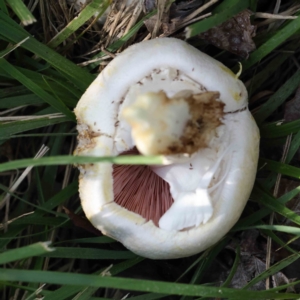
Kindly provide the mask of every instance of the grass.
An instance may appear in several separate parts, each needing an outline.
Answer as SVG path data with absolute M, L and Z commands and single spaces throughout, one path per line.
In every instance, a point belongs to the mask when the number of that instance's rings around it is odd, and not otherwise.
M 217 58 L 235 71 L 239 61 L 244 68 L 240 79 L 246 83 L 250 97 L 250 107 L 261 131 L 261 152 L 257 180 L 249 202 L 241 218 L 228 234 L 216 245 L 195 256 L 178 260 L 154 261 L 136 256 L 117 242 L 105 236 L 99 236 L 79 216 L 83 216 L 78 195 L 78 171 L 71 165 L 80 163 L 109 162 L 124 164 L 159 164 L 162 157 L 72 157 L 76 142 L 76 122 L 73 111 L 79 98 L 112 56 L 139 40 L 151 37 L 143 22 L 159 12 L 160 8 L 143 13 L 125 32 L 110 28 L 115 35 L 107 36 L 95 19 L 101 16 L 111 1 L 105 0 L 94 0 L 86 6 L 78 16 L 65 1 L 34 1 L 0 0 L 0 152 L 1 156 L 0 213 L 0 299 L 7 299 L 86 299 L 123 299 L 128 293 L 128 299 L 203 299 L 299 299 L 299 250 L 300 222 L 298 200 L 300 190 L 299 177 L 300 118 L 285 120 L 285 104 L 294 97 L 300 84 L 299 67 L 299 48 L 300 18 L 289 20 L 276 20 L 270 25 L 262 25 L 263 20 L 252 17 L 258 28 L 255 40 L 257 47 L 246 61 L 230 53 L 205 44 L 197 35 L 229 19 L 247 7 L 254 11 L 273 13 L 276 4 L 263 4 L 256 0 L 242 1 L 230 0 L 218 1 L 203 12 L 212 15 L 202 20 L 193 22 L 170 35 L 181 38 L 190 37 L 189 43 Z M 241 241 L 251 231 L 260 235 L 253 245 L 260 249 L 259 258 L 264 262 L 271 256 L 274 261 L 242 286 L 233 285 L 232 280 L 244 265 L 245 252 L 252 256 L 258 255 Z M 289 279 L 280 285 L 275 284 L 267 289 L 258 289 L 257 284 L 278 275 L 283 274 Z M 298 16 L 296 1 L 276 1 L 280 8 L 276 13 L 286 11 Z M 111 39 L 107 47 L 102 48 L 107 39 Z M 76 214 L 74 218 L 64 208 Z

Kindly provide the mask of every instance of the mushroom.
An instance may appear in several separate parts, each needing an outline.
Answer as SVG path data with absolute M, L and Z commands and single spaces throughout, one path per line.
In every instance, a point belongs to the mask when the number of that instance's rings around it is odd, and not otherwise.
M 78 144 L 75 155 L 114 156 L 132 153 L 143 155 L 164 155 L 166 164 L 151 166 L 131 166 L 104 164 L 80 165 L 80 196 L 83 209 L 90 222 L 103 233 L 121 242 L 126 247 L 138 255 L 154 259 L 180 258 L 201 252 L 219 241 L 238 220 L 248 199 L 253 186 L 257 167 L 259 143 L 259 130 L 247 107 L 247 91 L 242 82 L 224 65 L 181 40 L 170 38 L 159 38 L 132 45 L 111 61 L 86 91 L 78 103 L 75 112 L 78 122 Z

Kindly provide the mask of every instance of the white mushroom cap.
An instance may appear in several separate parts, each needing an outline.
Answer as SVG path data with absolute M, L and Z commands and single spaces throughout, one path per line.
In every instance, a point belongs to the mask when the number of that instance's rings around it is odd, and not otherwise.
M 133 105 L 140 94 L 164 92 L 170 98 L 188 91 L 193 94 L 199 94 L 211 91 L 220 93 L 219 101 L 224 103 L 224 116 L 213 137 L 205 147 L 198 150 L 186 162 L 178 161 L 168 166 L 156 167 L 152 170 L 169 183 L 172 196 L 175 202 L 160 220 L 159 225 L 147 220 L 140 215 L 126 209 L 114 202 L 113 183 L 113 166 L 109 163 L 80 166 L 80 196 L 83 208 L 88 219 L 104 234 L 112 237 L 123 243 L 127 248 L 140 255 L 156 259 L 177 258 L 195 254 L 206 249 L 221 239 L 237 221 L 248 199 L 254 183 L 258 158 L 259 134 L 257 126 L 247 108 L 247 92 L 242 82 L 224 65 L 180 40 L 172 38 L 159 38 L 131 46 L 115 58 L 94 81 L 80 100 L 75 110 L 78 122 L 79 140 L 76 154 L 98 156 L 118 155 L 138 145 L 138 138 L 133 137 L 131 125 L 124 119 L 122 112 Z M 198 202 L 196 195 L 202 195 Z M 187 166 L 194 164 L 193 170 Z

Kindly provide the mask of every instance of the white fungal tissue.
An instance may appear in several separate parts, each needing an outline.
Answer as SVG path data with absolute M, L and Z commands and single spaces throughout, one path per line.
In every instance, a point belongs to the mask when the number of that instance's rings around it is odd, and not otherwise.
M 83 208 L 88 219 L 103 233 L 120 241 L 130 250 L 140 255 L 156 259 L 177 258 L 195 254 L 208 248 L 220 240 L 238 220 L 251 192 L 255 177 L 258 158 L 259 138 L 258 129 L 247 107 L 247 92 L 242 82 L 224 65 L 182 41 L 174 38 L 160 38 L 133 45 L 117 56 L 100 74 L 79 101 L 75 111 L 78 122 L 79 141 L 75 154 L 97 156 L 125 155 L 129 153 L 144 155 L 164 155 L 166 164 L 154 166 L 114 166 L 108 163 L 80 166 L 80 196 Z

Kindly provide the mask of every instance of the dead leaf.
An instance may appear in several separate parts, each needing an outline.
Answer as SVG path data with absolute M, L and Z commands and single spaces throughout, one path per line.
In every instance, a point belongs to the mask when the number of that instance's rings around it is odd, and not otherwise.
M 240 289 L 243 287 L 250 281 L 255 277 L 264 271 L 265 271 L 265 263 L 260 259 L 254 256 L 248 255 L 241 255 L 241 258 L 240 263 L 234 276 L 231 282 L 231 283 L 230 287 L 237 288 L 235 289 Z M 249 289 L 253 290 L 265 290 L 265 283 L 266 282 L 262 281 L 257 283 Z
M 281 272 L 278 272 L 272 276 L 273 287 L 277 287 L 281 285 L 284 285 L 289 284 L 297 280 L 297 278 L 289 279 Z M 290 286 L 289 288 L 288 286 L 287 292 L 291 292 L 295 293 L 296 291 L 294 286 Z
M 293 99 L 286 103 L 284 111 L 284 120 L 288 122 L 298 120 L 300 117 L 300 85 L 297 90 Z
M 253 42 L 252 37 L 254 37 L 256 32 L 256 26 L 251 25 L 250 18 L 252 12 L 248 10 L 244 10 L 232 18 L 228 20 L 220 25 L 212 28 L 198 36 L 213 45 L 217 47 L 238 55 L 245 59 L 248 58 L 250 52 L 256 49 L 255 43 Z
M 165 8 L 161 16 L 160 23 L 161 21 L 160 29 L 158 33 L 159 36 L 168 36 L 174 33 L 184 25 L 185 19 L 187 17 L 191 14 L 202 5 L 200 1 L 196 0 L 186 2 L 172 3 L 169 10 Z M 154 27 L 157 22 L 158 17 L 159 16 L 155 15 L 150 18 L 144 22 L 146 26 L 148 31 L 152 33 L 154 31 Z M 194 21 L 191 18 L 190 22 Z
M 150 12 L 156 8 L 156 1 L 154 0 L 144 0 L 142 4 L 143 6 L 143 12 L 146 14 Z
M 7 140 L 9 141 L 7 141 L 1 145 L 0 146 L 0 162 L 4 162 L 13 160 L 13 155 L 14 153 L 13 148 L 11 144 L 11 141 Z
M 192 0 L 194 1 L 185 2 L 181 2 L 177 4 L 172 5 L 170 9 L 170 15 L 172 19 L 176 19 L 174 18 L 180 19 L 184 19 L 202 5 L 199 0 Z
M 82 228 L 98 236 L 102 236 L 103 234 L 93 226 L 90 222 L 90 221 L 85 218 L 79 216 L 65 207 L 63 207 L 63 208 L 65 212 L 72 221 L 74 225 L 74 226 Z
M 161 17 L 160 24 L 159 36 L 162 33 L 160 32 L 166 33 L 173 32 L 175 29 L 175 24 L 171 22 L 170 24 L 169 12 L 164 12 Z M 151 33 L 153 32 L 158 21 L 158 17 L 159 16 L 155 15 L 150 18 L 144 21 L 144 23 L 148 31 Z
M 230 288 L 231 287 L 239 289 L 243 287 L 254 278 L 266 270 L 266 264 L 264 260 L 265 256 L 266 248 L 266 243 L 265 239 L 259 239 L 261 233 L 257 230 L 248 230 L 243 232 L 241 236 L 240 247 L 241 250 L 240 255 L 240 262 L 236 272 L 231 282 Z M 280 272 L 276 272 L 272 277 L 273 281 L 273 287 L 289 282 L 291 282 L 284 273 Z M 257 283 L 250 288 L 252 290 L 265 290 L 265 280 L 264 280 Z M 273 243 L 272 258 L 273 264 L 279 258 L 279 254 L 274 250 L 278 246 Z M 229 244 L 227 248 L 234 250 L 236 249 L 236 241 Z M 280 254 L 284 253 L 284 257 L 280 257 L 280 259 L 286 258 L 288 254 L 282 248 L 283 252 Z

